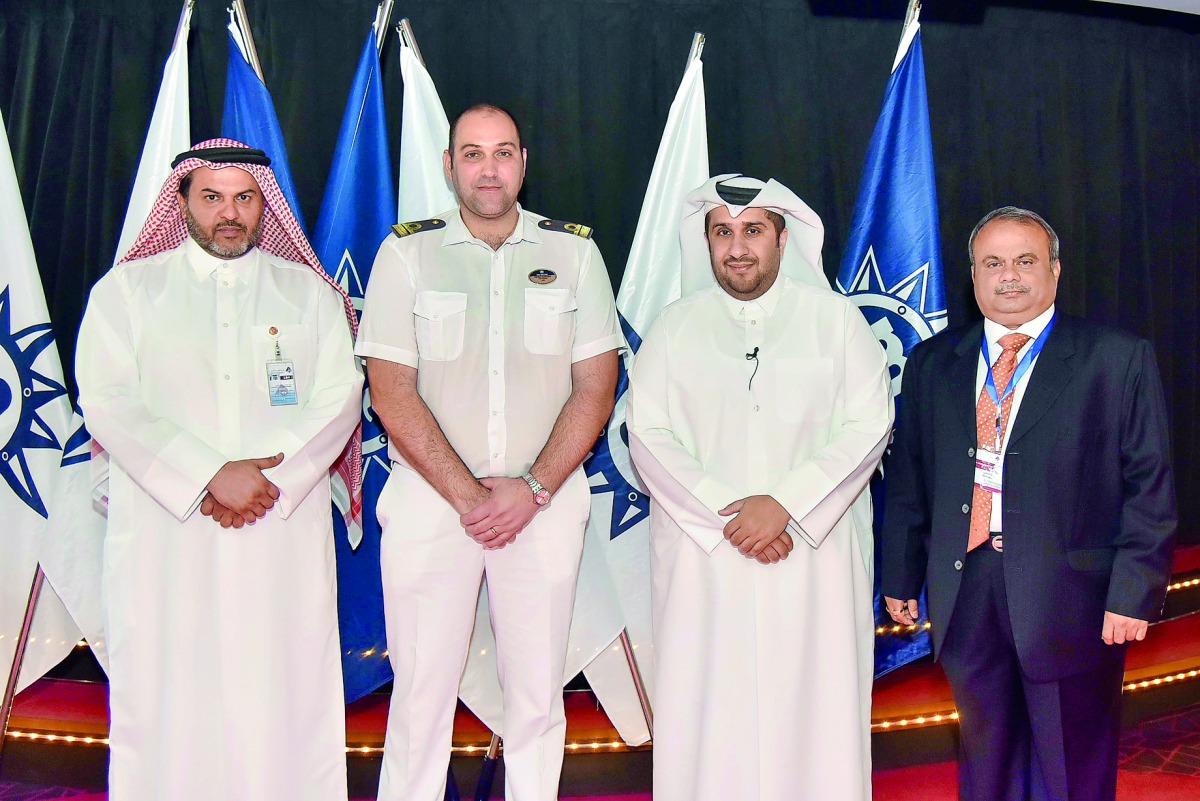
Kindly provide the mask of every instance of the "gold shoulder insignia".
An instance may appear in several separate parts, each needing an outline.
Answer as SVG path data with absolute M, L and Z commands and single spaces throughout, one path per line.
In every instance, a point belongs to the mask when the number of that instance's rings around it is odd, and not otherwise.
M 581 224 L 547 219 L 540 222 L 539 227 L 545 230 L 554 231 L 573 234 L 586 239 L 590 239 L 593 231 L 591 227 Z
M 392 226 L 392 231 L 399 237 L 403 237 L 420 232 L 444 228 L 446 224 L 445 220 L 437 218 L 418 221 L 400 223 Z

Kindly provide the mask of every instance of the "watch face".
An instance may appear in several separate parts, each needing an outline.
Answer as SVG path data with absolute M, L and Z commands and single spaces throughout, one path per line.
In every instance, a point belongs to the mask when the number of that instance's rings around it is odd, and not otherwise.
M 534 493 L 534 500 L 537 505 L 545 505 L 551 499 L 548 490 L 543 489 Z

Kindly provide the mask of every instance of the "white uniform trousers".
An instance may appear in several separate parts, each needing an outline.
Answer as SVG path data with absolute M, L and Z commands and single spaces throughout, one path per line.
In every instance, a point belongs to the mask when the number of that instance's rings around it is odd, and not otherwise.
M 574 472 L 551 501 L 508 546 L 486 551 L 466 534 L 454 509 L 417 472 L 396 463 L 378 502 L 378 517 L 382 525 L 381 561 L 389 658 L 395 675 L 388 720 L 378 799 L 382 801 L 441 801 L 444 797 L 458 687 L 465 667 L 482 576 L 486 574 L 492 626 L 496 637 L 499 680 L 505 697 L 503 729 L 506 797 L 509 801 L 552 801 L 556 799 L 562 764 L 566 725 L 562 693 L 567 641 L 587 519 L 590 509 L 590 489 L 582 468 Z

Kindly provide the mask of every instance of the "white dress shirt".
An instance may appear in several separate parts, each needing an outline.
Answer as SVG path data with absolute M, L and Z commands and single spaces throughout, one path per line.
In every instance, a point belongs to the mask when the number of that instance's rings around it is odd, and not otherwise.
M 984 335 L 987 339 L 990 362 L 985 362 L 981 348 L 976 383 L 976 398 L 983 390 L 987 373 L 999 358 L 1003 347 L 998 343 L 1002 337 L 1012 333 L 1026 334 L 1030 339 L 1017 353 L 1017 365 L 1024 358 L 1054 316 L 1056 306 L 1052 304 L 1047 310 L 1014 330 L 988 319 L 984 319 Z M 1001 457 L 1006 452 L 1008 443 L 1019 408 L 1037 362 L 1035 357 L 1013 390 L 1013 399 L 1000 451 Z M 1002 492 L 996 492 L 993 497 L 990 528 L 992 532 L 1002 532 Z
M 476 476 L 519 475 L 528 471 L 548 439 L 554 423 L 571 392 L 571 364 L 626 345 L 617 320 L 611 284 L 601 256 L 593 241 L 571 233 L 546 229 L 547 219 L 522 210 L 514 232 L 496 251 L 470 233 L 456 208 L 436 220 L 445 224 L 402 237 L 389 236 L 379 248 L 368 289 L 355 353 L 418 368 L 418 390 L 458 455 Z M 389 456 L 394 462 L 405 463 L 399 451 L 389 443 Z

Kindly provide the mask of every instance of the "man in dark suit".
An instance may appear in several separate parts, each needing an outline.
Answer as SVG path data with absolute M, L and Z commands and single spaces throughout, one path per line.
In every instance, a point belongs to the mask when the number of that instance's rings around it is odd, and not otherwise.
M 1060 270 L 1058 237 L 1044 219 L 1032 212 L 1007 206 L 984 216 L 971 235 L 969 247 L 976 300 L 986 320 L 944 332 L 915 348 L 905 368 L 893 455 L 887 463 L 887 500 L 883 539 L 882 588 L 890 615 L 901 624 L 915 622 L 921 585 L 926 582 L 935 653 L 945 669 L 960 713 L 960 797 L 972 801 L 1087 800 L 1115 798 L 1119 706 L 1126 643 L 1144 638 L 1149 621 L 1161 613 L 1177 521 L 1165 406 L 1151 344 L 1127 333 L 1056 313 L 1054 303 Z

